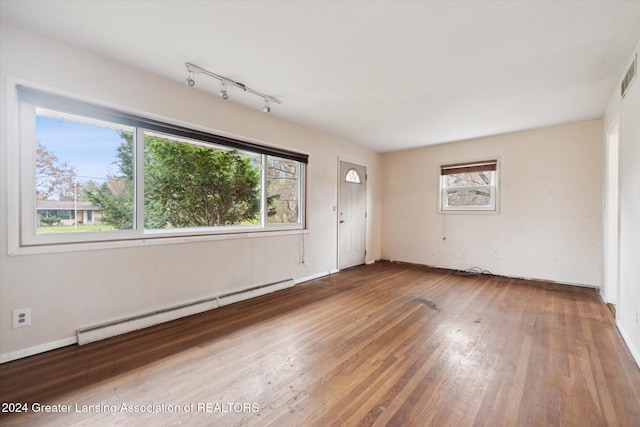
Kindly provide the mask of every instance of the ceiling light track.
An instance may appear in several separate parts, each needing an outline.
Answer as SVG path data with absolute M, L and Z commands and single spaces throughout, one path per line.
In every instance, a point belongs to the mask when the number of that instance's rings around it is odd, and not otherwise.
M 195 86 L 195 82 L 194 78 L 196 74 L 203 74 L 216 79 L 220 81 L 220 96 L 225 100 L 229 98 L 227 91 L 227 86 L 233 86 L 239 88 L 244 91 L 251 93 L 263 99 L 264 101 L 263 111 L 267 113 L 271 112 L 270 102 L 278 104 L 282 104 L 282 101 L 272 96 L 255 90 L 240 82 L 235 81 L 229 78 L 212 72 L 194 64 L 187 62 L 185 63 L 188 73 L 186 81 L 189 86 Z

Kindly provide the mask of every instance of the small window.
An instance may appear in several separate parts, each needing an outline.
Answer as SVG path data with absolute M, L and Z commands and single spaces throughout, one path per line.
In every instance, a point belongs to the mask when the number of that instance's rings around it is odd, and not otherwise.
M 346 182 L 359 184 L 361 183 L 361 179 L 359 173 L 354 169 L 350 169 L 347 173 L 345 179 Z
M 440 169 L 441 211 L 497 211 L 498 167 L 497 159 L 488 161 L 443 165 Z

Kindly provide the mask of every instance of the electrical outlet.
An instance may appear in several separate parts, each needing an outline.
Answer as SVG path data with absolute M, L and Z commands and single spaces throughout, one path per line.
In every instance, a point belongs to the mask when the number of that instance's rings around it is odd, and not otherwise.
M 459 259 L 463 259 L 463 256 L 461 251 L 457 251 L 456 254 L 456 258 Z
M 17 309 L 13 311 L 13 328 L 27 327 L 31 325 L 31 308 L 24 308 L 22 309 Z

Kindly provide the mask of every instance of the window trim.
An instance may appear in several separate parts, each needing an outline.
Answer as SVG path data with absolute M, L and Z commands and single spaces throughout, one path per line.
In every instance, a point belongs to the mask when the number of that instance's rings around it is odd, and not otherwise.
M 7 115 L 9 143 L 7 149 L 7 159 L 20 159 L 20 161 L 8 161 L 7 169 L 9 189 L 8 198 L 9 215 L 8 250 L 10 255 L 82 250 L 92 247 L 119 247 L 158 244 L 177 243 L 194 240 L 220 240 L 306 233 L 305 201 L 308 154 L 269 145 L 247 138 L 238 139 L 199 129 L 197 125 L 179 124 L 169 119 L 152 119 L 139 114 L 132 114 L 121 108 L 116 109 L 72 98 L 68 94 L 58 95 L 48 90 L 35 89 L 25 86 L 25 82 L 8 77 L 8 105 L 16 105 Z M 260 224 L 217 227 L 159 230 L 144 229 L 142 211 L 144 193 L 138 185 L 134 195 L 135 205 L 135 229 L 106 231 L 91 233 L 37 233 L 35 209 L 35 180 L 35 149 L 33 143 L 23 143 L 23 141 L 35 141 L 35 110 L 38 106 L 73 114 L 125 124 L 136 123 L 136 140 L 146 130 L 165 132 L 176 136 L 185 137 L 217 145 L 221 145 L 240 151 L 248 151 L 265 157 L 270 156 L 298 162 L 298 183 L 299 203 L 298 222 L 287 224 L 269 224 L 264 221 Z M 134 144 L 135 163 L 138 169 L 144 161 L 143 144 Z M 144 173 L 136 173 L 136 186 L 144 177 Z M 89 112 L 75 110 L 80 108 L 89 107 Z M 38 96 L 42 96 L 43 102 L 37 102 Z
M 482 213 L 491 214 L 499 214 L 500 210 L 499 202 L 500 164 L 500 159 L 496 157 L 489 160 L 461 162 L 445 164 L 441 164 L 439 168 L 439 213 L 450 214 L 462 214 L 469 213 L 478 214 Z M 453 188 L 470 190 L 477 189 L 489 189 L 490 196 L 490 202 L 489 206 L 447 206 L 447 195 Z M 493 171 L 493 183 L 486 185 L 481 185 L 458 187 L 446 187 L 446 176 L 451 174 L 475 172 L 480 171 Z

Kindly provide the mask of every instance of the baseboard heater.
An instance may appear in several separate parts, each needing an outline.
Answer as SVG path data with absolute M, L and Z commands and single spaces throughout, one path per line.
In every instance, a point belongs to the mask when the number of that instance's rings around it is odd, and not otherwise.
M 248 299 L 291 287 L 295 284 L 292 278 L 225 294 L 144 314 L 77 330 L 77 338 L 78 346 L 141 329 L 180 318 L 196 314 Z

